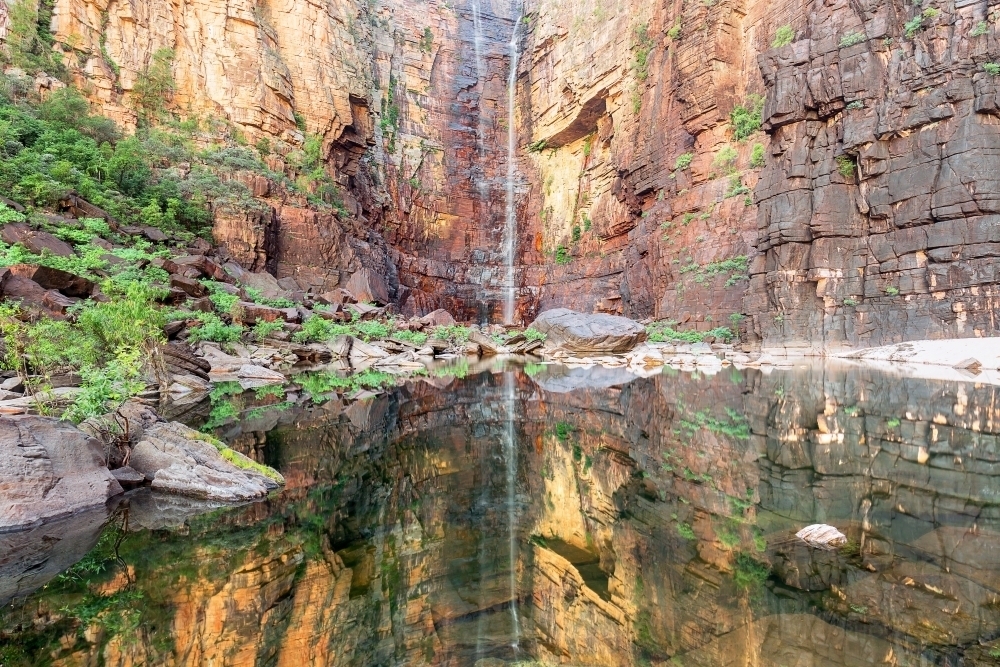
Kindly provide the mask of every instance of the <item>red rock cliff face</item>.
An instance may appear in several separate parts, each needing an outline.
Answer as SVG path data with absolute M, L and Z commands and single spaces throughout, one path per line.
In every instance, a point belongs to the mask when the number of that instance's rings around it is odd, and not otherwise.
M 386 274 L 391 294 L 406 314 L 446 307 L 465 319 L 499 320 L 504 271 L 503 238 L 509 123 L 516 125 L 517 319 L 527 321 L 540 309 L 559 306 L 677 320 L 685 329 L 737 325 L 747 346 L 815 351 L 912 339 L 994 335 L 996 280 L 994 268 L 1000 140 L 997 80 L 982 65 L 999 60 L 996 10 L 986 2 L 943 0 L 928 9 L 897 1 L 681 2 L 618 0 L 436 2 L 330 0 L 317 6 L 228 3 L 225 10 L 194 1 L 96 5 L 88 0 L 59 0 L 53 21 L 59 44 L 77 52 L 75 71 L 107 113 L 129 123 L 128 92 L 158 47 L 174 48 L 178 112 L 221 115 L 251 138 L 270 137 L 287 153 L 305 140 L 300 125 L 321 138 L 328 169 L 346 190 L 345 215 L 315 215 L 304 203 L 268 193 L 273 215 L 251 221 L 220 220 L 216 235 L 245 261 L 324 289 L 343 283 L 362 265 Z M 516 23 L 520 50 L 514 118 L 507 112 L 508 45 Z M 794 33 L 789 44 L 773 48 L 774 35 L 785 25 Z M 752 122 L 736 127 L 742 109 Z
M 752 347 L 818 350 L 926 338 L 995 335 L 996 290 L 991 258 L 995 222 L 998 126 L 996 80 L 982 65 L 996 58 L 996 10 L 984 2 L 942 2 L 927 10 L 900 2 L 676 3 L 634 7 L 627 3 L 572 4 L 532 2 L 534 22 L 524 77 L 530 84 L 531 138 L 545 148 L 533 158 L 537 170 L 524 237 L 539 251 L 560 253 L 561 266 L 527 250 L 530 282 L 539 286 L 538 308 L 565 304 L 680 320 L 704 329 L 744 314 L 743 339 Z M 751 94 L 764 95 L 763 132 L 737 142 L 730 114 L 737 104 L 752 108 Z M 790 45 L 772 48 L 774 33 L 785 24 L 795 32 Z

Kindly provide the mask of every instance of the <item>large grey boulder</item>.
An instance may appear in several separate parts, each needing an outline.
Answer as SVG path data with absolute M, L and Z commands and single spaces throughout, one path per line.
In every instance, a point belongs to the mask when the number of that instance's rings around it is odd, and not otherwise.
M 0 417 L 0 532 L 30 526 L 45 520 L 103 505 L 108 499 L 124 491 L 106 467 L 103 448 L 99 441 L 66 422 L 39 416 Z
M 646 339 L 647 335 L 644 326 L 627 318 L 604 314 L 586 314 L 562 308 L 543 311 L 529 327 L 546 334 L 546 347 L 560 349 L 576 354 L 618 354 L 627 352 Z
M 145 429 L 141 438 L 132 450 L 129 466 L 146 476 L 155 490 L 211 500 L 230 501 L 243 501 L 261 498 L 284 482 L 279 475 L 271 470 L 272 477 L 262 473 L 253 461 L 231 449 L 224 449 L 229 460 L 225 458 L 219 448 L 205 436 L 181 424 L 174 422 L 161 422 Z

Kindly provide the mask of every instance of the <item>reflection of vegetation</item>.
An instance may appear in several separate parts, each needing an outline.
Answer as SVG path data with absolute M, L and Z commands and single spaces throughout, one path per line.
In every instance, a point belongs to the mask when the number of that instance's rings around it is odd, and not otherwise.
M 683 419 L 679 421 L 680 426 L 687 431 L 689 437 L 701 429 L 706 429 L 716 434 L 724 435 L 744 441 L 750 437 L 749 427 L 744 417 L 730 408 L 726 407 L 727 420 L 721 420 L 711 416 L 707 409 L 693 413 L 692 420 Z
M 361 372 L 346 376 L 342 376 L 332 372 L 305 373 L 295 378 L 297 382 L 314 403 L 320 403 L 329 398 L 330 393 L 334 392 L 350 394 L 364 389 L 371 390 L 376 390 L 395 384 L 395 377 L 389 374 L 369 369 Z
M 545 370 L 545 364 L 538 364 L 528 363 L 523 368 L 524 372 L 530 377 L 533 377 L 539 374 Z
M 453 377 L 457 379 L 463 379 L 467 377 L 470 369 L 469 363 L 467 359 L 461 359 L 451 364 L 444 367 L 434 369 L 431 373 L 434 377 Z
M 573 430 L 572 425 L 566 422 L 557 422 L 554 427 L 554 432 L 557 438 L 562 441 L 567 441 Z
M 733 578 L 735 583 L 738 588 L 748 590 L 759 588 L 766 581 L 770 574 L 770 568 L 765 564 L 757 560 L 750 555 L 744 552 L 737 552 L 735 558 Z

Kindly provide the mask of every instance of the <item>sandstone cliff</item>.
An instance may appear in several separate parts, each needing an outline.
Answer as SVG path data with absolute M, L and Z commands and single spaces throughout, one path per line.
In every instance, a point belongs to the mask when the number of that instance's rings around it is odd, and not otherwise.
M 362 264 L 379 269 L 404 312 L 423 312 L 442 306 L 467 319 L 500 319 L 508 126 L 515 124 L 518 320 L 555 305 L 677 320 L 683 327 L 704 329 L 737 322 L 749 347 L 823 349 L 918 339 L 996 334 L 993 253 L 1000 132 L 996 77 L 982 66 L 997 59 L 996 10 L 985 0 L 943 0 L 925 8 L 905 2 L 745 1 L 639 3 L 629 0 L 407 2 L 332 0 L 312 4 L 57 0 L 52 30 L 73 74 L 106 113 L 128 125 L 136 122 L 129 97 L 160 49 L 171 49 L 175 87 L 169 106 L 178 117 L 212 119 L 254 141 L 268 139 L 276 168 L 311 136 L 320 137 L 327 170 L 344 189 L 343 214 L 323 217 L 279 197 L 263 220 L 217 220 L 218 241 L 244 248 L 244 259 L 324 288 L 343 283 Z M 522 56 L 515 78 L 516 108 L 512 119 L 505 108 L 512 36 Z M 791 34 L 789 44 L 771 46 L 780 27 Z

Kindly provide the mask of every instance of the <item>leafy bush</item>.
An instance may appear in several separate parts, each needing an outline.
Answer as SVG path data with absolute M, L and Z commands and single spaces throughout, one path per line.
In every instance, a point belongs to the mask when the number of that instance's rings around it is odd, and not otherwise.
M 760 130 L 762 123 L 762 112 L 764 104 L 764 97 L 756 94 L 750 94 L 745 105 L 738 105 L 730 112 L 730 123 L 733 129 L 735 138 L 740 142 Z
M 547 339 L 547 334 L 541 332 L 533 328 L 529 328 L 524 331 L 523 334 L 527 340 L 532 341 L 538 340 L 543 341 Z
M 174 86 L 172 71 L 174 52 L 168 48 L 160 48 L 155 51 L 147 68 L 140 74 L 131 92 L 130 100 L 140 120 L 147 123 L 157 119 L 161 116 L 173 92 Z
M 985 21 L 979 21 L 976 25 L 972 31 L 971 30 L 970 36 L 975 37 L 979 37 L 988 34 L 989 30 L 989 24 Z
M 836 158 L 838 171 L 840 175 L 847 179 L 854 179 L 856 168 L 856 164 L 853 158 L 847 155 L 841 155 Z
M 274 333 L 282 330 L 284 326 L 284 322 L 280 321 L 269 322 L 261 320 L 256 323 L 252 329 L 252 335 L 255 340 L 262 341 Z
M 564 246 L 558 246 L 555 252 L 555 262 L 560 265 L 564 265 L 568 264 L 572 262 L 572 257 L 570 254 L 568 249 Z
M 230 343 L 237 342 L 242 338 L 243 329 L 240 325 L 227 324 L 221 320 L 219 316 L 214 313 L 197 313 L 195 317 L 200 323 L 188 331 L 188 340 L 193 342 L 206 341 L 221 343 Z
M 845 35 L 840 39 L 839 46 L 842 48 L 846 48 L 860 43 L 865 41 L 868 37 L 862 32 L 852 32 Z
M 469 328 L 459 325 L 449 325 L 447 326 L 439 326 L 434 329 L 433 334 L 434 338 L 441 340 L 449 341 L 450 343 L 460 345 L 468 342 L 471 331 Z
M 989 74 L 993 76 L 1000 75 L 1000 63 L 991 62 L 983 63 L 983 69 Z
M 678 19 L 667 32 L 668 38 L 675 41 L 679 39 L 681 34 L 682 26 Z
M 796 38 L 796 33 L 790 25 L 787 24 L 780 27 L 776 30 L 774 38 L 772 42 L 772 48 L 778 48 L 790 44 Z
M 412 343 L 415 345 L 420 346 L 424 345 L 428 339 L 428 334 L 421 332 L 404 330 L 400 330 L 393 333 L 394 338 Z
M 655 41 L 649 34 L 647 24 L 636 25 L 634 32 L 633 52 L 634 56 L 633 70 L 636 76 L 639 81 L 644 81 L 648 78 L 649 72 L 649 60 L 652 50 L 655 45 Z
M 915 34 L 923 27 L 923 16 L 919 14 L 912 19 L 904 24 L 904 32 L 906 37 L 910 39 L 914 38 Z
M 765 164 L 765 150 L 763 145 L 758 143 L 753 146 L 750 159 L 750 166 L 753 168 L 762 168 Z
M 676 171 L 681 171 L 689 169 L 693 159 L 693 153 L 683 153 L 677 157 L 674 167 Z
M 732 146 L 726 145 L 721 148 L 713 160 L 713 167 L 722 169 L 727 173 L 733 173 L 736 169 L 736 161 L 738 157 L 738 152 Z

